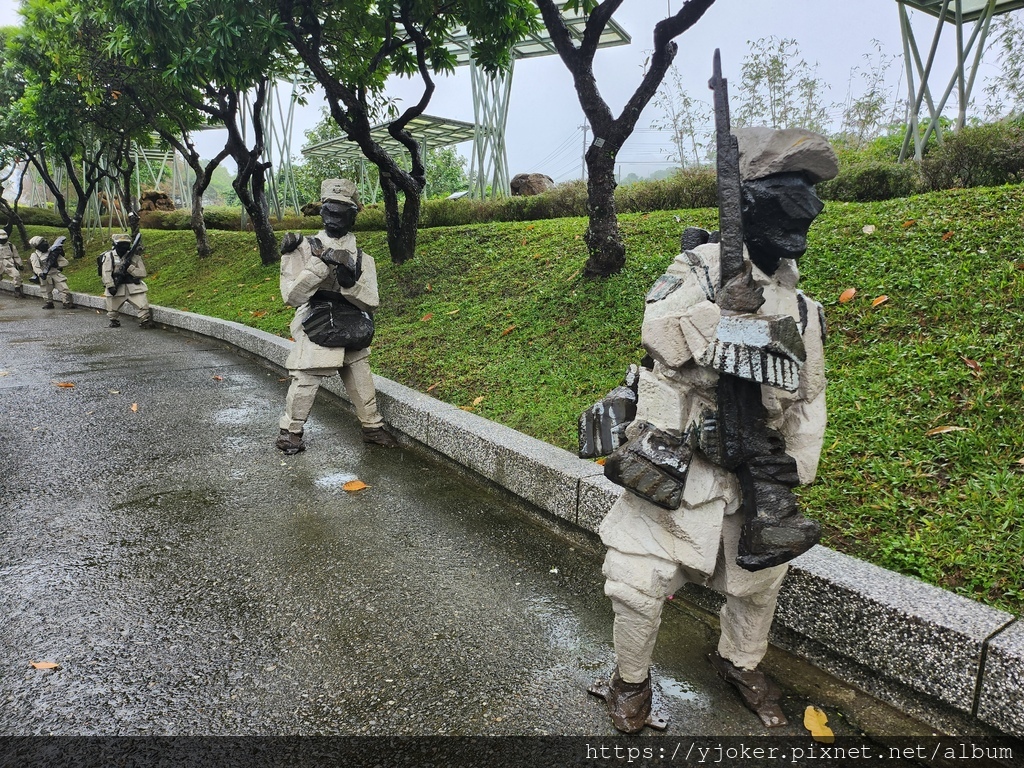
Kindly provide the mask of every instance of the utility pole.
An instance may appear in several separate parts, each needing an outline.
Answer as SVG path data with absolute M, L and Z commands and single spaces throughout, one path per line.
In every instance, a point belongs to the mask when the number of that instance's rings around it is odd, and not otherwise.
M 581 161 L 581 179 L 586 179 L 586 168 L 585 157 L 588 145 L 588 134 L 589 126 L 586 120 L 580 127 L 583 131 L 583 137 Z

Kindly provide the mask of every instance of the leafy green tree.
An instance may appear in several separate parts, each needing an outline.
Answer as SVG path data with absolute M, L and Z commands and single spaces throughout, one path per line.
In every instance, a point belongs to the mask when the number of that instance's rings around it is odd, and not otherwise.
M 132 142 L 148 135 L 139 114 L 115 93 L 96 88 L 82 73 L 92 59 L 90 28 L 74 27 L 77 8 L 73 0 L 30 0 L 22 6 L 24 24 L 9 40 L 5 50 L 5 80 L 14 100 L 0 119 L 0 132 L 15 149 L 32 164 L 54 196 L 56 209 L 69 230 L 76 259 L 85 254 L 82 227 L 87 205 L 102 180 L 109 179 L 124 190 L 133 170 Z M 74 194 L 65 195 L 58 181 L 58 168 Z
M 674 65 L 669 69 L 667 78 L 659 89 L 653 100 L 654 105 L 661 110 L 661 116 L 651 123 L 653 128 L 669 131 L 675 152 L 667 158 L 683 166 L 699 165 L 707 160 L 711 144 L 713 126 L 710 118 L 712 111 L 710 104 L 705 101 L 691 97 L 683 86 L 682 72 Z
M 285 30 L 270 0 L 102 0 L 104 8 L 118 25 L 109 42 L 110 52 L 131 66 L 157 73 L 177 104 L 183 104 L 226 129 L 227 138 L 220 158 L 230 156 L 238 167 L 232 185 L 253 225 L 262 264 L 272 264 L 280 258 L 270 218 L 266 194 L 266 172 L 271 164 L 262 159 L 265 143 L 263 117 L 273 80 L 295 73 L 294 61 L 288 49 Z M 195 159 L 194 148 L 184 145 L 186 157 Z
M 985 91 L 987 103 L 986 116 L 990 119 L 1024 114 L 1024 19 L 1018 14 L 1004 13 L 994 21 L 995 33 L 991 46 L 998 51 L 1000 72 L 986 83 Z
M 550 0 L 535 0 L 557 52 L 571 74 L 580 104 L 595 135 L 585 155 L 587 165 L 589 224 L 584 238 L 590 253 L 583 274 L 590 278 L 608 276 L 620 271 L 625 263 L 625 247 L 618 225 L 615 203 L 615 159 L 623 144 L 632 133 L 643 110 L 654 96 L 678 51 L 674 39 L 694 25 L 715 0 L 686 0 L 678 12 L 658 22 L 654 29 L 653 52 L 640 84 L 617 117 L 613 115 L 599 90 L 593 67 L 600 36 L 623 0 L 569 0 L 563 4 Z M 564 22 L 561 9 L 584 10 L 588 15 L 582 40 L 577 44 Z
M 750 53 L 742 62 L 741 80 L 735 94 L 736 107 L 733 111 L 733 122 L 738 126 L 763 125 L 778 129 L 800 127 L 825 134 L 829 124 L 828 111 L 821 96 L 828 87 L 817 74 L 817 65 L 809 65 L 801 56 L 797 42 L 792 39 L 781 39 L 773 36 L 748 42 Z
M 888 83 L 887 73 L 895 61 L 895 57 L 885 54 L 879 41 L 873 39 L 872 46 L 875 52 L 864 54 L 865 68 L 855 67 L 850 71 L 850 83 L 846 102 L 843 106 L 843 115 L 840 136 L 847 146 L 858 149 L 880 136 L 899 118 L 897 111 L 903 107 L 903 102 L 894 98 Z M 853 82 L 858 79 L 863 87 L 860 95 L 854 96 Z
M 277 0 L 277 11 L 284 20 L 296 52 L 325 91 L 330 114 L 346 137 L 357 143 L 364 156 L 378 168 L 384 204 L 390 254 L 394 263 L 401 263 L 414 256 L 422 195 L 428 180 L 419 144 L 408 130 L 409 122 L 423 113 L 435 89 L 433 75 L 454 70 L 454 55 L 446 46 L 446 39 L 460 26 L 474 39 L 474 59 L 489 73 L 510 66 L 512 45 L 535 26 L 535 10 L 528 0 Z M 422 86 L 420 98 L 402 111 L 382 95 L 385 81 L 391 74 L 418 79 Z M 371 128 L 386 119 L 389 135 L 405 147 L 409 170 L 371 136 Z M 399 210 L 399 192 L 405 201 Z
M 426 188 L 428 196 L 432 198 L 446 197 L 456 192 L 468 189 L 469 179 L 466 170 L 467 160 L 456 151 L 454 147 L 428 148 L 426 163 Z

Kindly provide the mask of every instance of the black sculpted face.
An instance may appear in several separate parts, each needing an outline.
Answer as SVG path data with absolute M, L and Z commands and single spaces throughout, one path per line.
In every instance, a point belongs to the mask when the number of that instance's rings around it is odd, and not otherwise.
M 127 254 L 131 247 L 131 241 L 120 240 L 122 241 L 116 241 L 113 246 L 115 251 L 118 255 L 123 257 L 126 253 Z
M 742 183 L 742 212 L 745 242 L 751 259 L 764 273 L 771 275 L 776 271 L 783 258 L 798 259 L 807 249 L 807 233 L 812 222 L 825 207 L 815 193 L 813 186 L 801 172 L 778 174 Z
M 324 228 L 328 235 L 335 237 L 340 237 L 348 233 L 354 224 L 358 210 L 354 204 L 335 200 L 324 201 L 321 207 L 321 216 Z
M 37 244 L 36 249 L 42 252 L 48 252 L 50 247 L 48 240 L 43 239 Z

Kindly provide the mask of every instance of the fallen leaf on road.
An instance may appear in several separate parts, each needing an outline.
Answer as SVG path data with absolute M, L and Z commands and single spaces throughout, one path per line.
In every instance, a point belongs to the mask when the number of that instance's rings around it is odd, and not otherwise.
M 344 483 L 342 487 L 345 492 L 354 492 L 370 487 L 361 480 L 356 479 Z
M 804 726 L 811 734 L 814 740 L 823 743 L 834 743 L 834 732 L 826 725 L 827 717 L 824 711 L 814 706 L 809 706 L 805 709 L 804 718 Z
M 595 463 L 599 465 L 604 466 L 606 463 L 606 457 L 602 457 L 595 460 Z
M 55 662 L 47 661 L 41 661 L 37 662 L 33 661 L 30 661 L 31 666 L 36 669 L 41 669 L 46 670 L 59 668 L 60 664 Z
M 216 381 L 222 381 L 224 380 L 222 376 L 218 375 L 216 375 L 211 378 Z
M 969 428 L 957 426 L 945 425 L 947 426 L 942 426 L 931 429 L 925 432 L 925 436 L 930 436 L 952 432 L 957 431 L 968 431 Z
M 10 372 L 5 370 L 4 371 L 0 371 L 0 376 L 6 376 L 10 375 Z
M 55 382 L 55 386 L 61 388 L 74 388 L 75 384 L 72 382 L 68 382 Z
M 847 303 L 855 297 L 857 293 L 857 288 L 848 288 L 841 293 L 839 299 L 839 303 Z
M 873 308 L 887 302 L 890 298 L 886 295 L 882 295 L 877 297 L 872 301 L 871 306 Z
M 108 393 L 113 394 L 120 394 L 120 391 L 111 389 L 112 390 L 108 390 Z
M 138 404 L 134 402 L 131 406 L 131 411 L 133 412 L 137 412 L 138 410 Z

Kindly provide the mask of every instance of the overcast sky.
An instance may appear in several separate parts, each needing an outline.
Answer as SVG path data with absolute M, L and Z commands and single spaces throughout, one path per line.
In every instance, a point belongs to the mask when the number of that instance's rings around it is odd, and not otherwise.
M 851 68 L 868 64 L 863 57 L 874 52 L 873 40 L 878 40 L 884 53 L 899 59 L 889 71 L 893 91 L 898 84 L 900 97 L 905 91 L 897 2 L 886 0 L 718 0 L 695 26 L 676 40 L 680 47 L 675 66 L 683 73 L 686 89 L 692 97 L 706 99 L 713 49 L 722 49 L 723 69 L 733 95 L 740 81 L 741 65 L 750 50 L 749 41 L 770 37 L 796 39 L 803 58 L 816 65 L 819 77 L 832 87 L 824 99 L 829 104 L 846 100 Z M 510 173 L 542 172 L 560 181 L 581 177 L 584 118 L 567 70 L 557 55 L 520 61 L 515 68 L 506 138 Z M 670 11 L 677 12 L 684 0 L 625 0 L 615 18 L 633 39 L 630 45 L 598 51 L 595 68 L 599 89 L 616 115 L 641 79 L 643 63 L 651 51 L 654 25 Z M 636 132 L 620 153 L 621 175 L 634 172 L 642 176 L 667 165 L 668 136 L 649 127 L 661 114 L 652 103 L 643 113 Z M 427 114 L 473 122 L 473 107 L 468 72 L 463 68 L 454 76 L 440 79 Z M 933 83 L 945 84 L 954 70 L 954 26 L 946 23 Z M 302 131 L 317 122 L 322 102 L 315 98 L 297 116 L 291 143 L 294 156 L 306 142 Z M 937 25 L 933 17 L 917 12 L 912 21 L 921 47 L 927 50 Z M 17 0 L 0 0 L 0 24 L 18 23 Z M 398 81 L 391 92 L 411 102 L 418 97 L 418 91 Z M 994 58 L 983 61 L 975 91 L 979 96 L 985 75 L 995 75 Z M 203 137 L 210 156 L 217 150 L 215 132 Z M 468 143 L 458 149 L 469 157 Z

